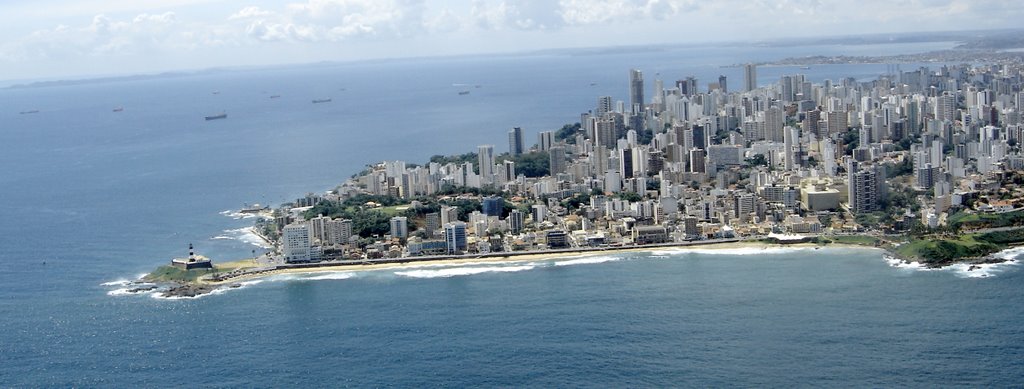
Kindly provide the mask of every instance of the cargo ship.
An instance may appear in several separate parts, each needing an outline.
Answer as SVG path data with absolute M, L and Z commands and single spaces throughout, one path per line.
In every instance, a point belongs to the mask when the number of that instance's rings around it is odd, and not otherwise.
M 210 120 L 225 119 L 227 118 L 227 114 L 223 112 L 222 113 L 215 115 L 205 116 L 205 120 L 210 121 Z

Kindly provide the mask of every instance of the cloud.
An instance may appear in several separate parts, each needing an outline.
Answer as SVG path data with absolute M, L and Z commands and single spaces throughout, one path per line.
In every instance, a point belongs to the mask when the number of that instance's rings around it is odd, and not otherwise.
M 381 39 L 395 39 L 413 36 L 431 27 L 450 30 L 455 28 L 451 24 L 454 19 L 445 14 L 429 20 L 424 17 L 425 7 L 424 0 L 309 0 L 302 3 L 291 3 L 286 5 L 283 10 L 275 12 L 245 8 L 228 20 L 250 19 L 245 28 L 246 36 L 259 41 L 335 42 L 358 37 Z
M 255 6 L 250 6 L 244 8 L 228 17 L 228 20 L 251 19 L 270 16 L 273 14 L 269 11 L 267 11 Z

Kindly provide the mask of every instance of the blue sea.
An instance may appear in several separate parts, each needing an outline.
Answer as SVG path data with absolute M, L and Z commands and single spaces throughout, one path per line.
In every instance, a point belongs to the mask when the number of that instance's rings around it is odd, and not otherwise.
M 669 250 L 596 256 L 271 277 L 196 299 L 171 300 L 124 292 L 124 283 L 186 253 L 189 242 L 215 260 L 237 259 L 265 249 L 244 229 L 253 223 L 235 212 L 246 203 L 276 204 L 331 188 L 370 163 L 392 158 L 420 164 L 435 154 L 465 153 L 484 143 L 503 151 L 509 127 L 524 127 L 530 142 L 536 133 L 576 121 L 602 94 L 625 100 L 629 68 L 643 69 L 648 84 L 696 76 L 702 85 L 726 74 L 731 90 L 742 85 L 741 70 L 722 65 L 818 54 L 885 54 L 941 48 L 939 44 L 791 47 L 688 47 L 378 61 L 205 72 L 182 76 L 0 91 L 0 387 L 167 387 L 478 386 L 525 387 L 810 386 L 1019 386 L 1024 380 L 1024 274 L 1014 262 L 969 273 L 962 268 L 933 271 L 890 264 L 881 251 L 849 248 L 802 249 Z M 758 68 L 759 84 L 775 82 L 780 75 L 802 73 L 815 82 L 846 77 L 870 79 L 886 71 L 885 64 Z M 224 111 L 229 118 L 207 122 L 202 117 Z

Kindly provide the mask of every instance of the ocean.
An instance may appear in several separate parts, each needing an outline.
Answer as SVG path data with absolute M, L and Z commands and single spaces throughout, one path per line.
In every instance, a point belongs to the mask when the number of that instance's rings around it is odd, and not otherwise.
M 421 164 L 434 154 L 465 153 L 484 143 L 504 152 L 509 127 L 523 127 L 531 144 L 536 133 L 574 122 L 603 95 L 625 100 L 629 68 L 643 69 L 647 82 L 697 76 L 702 86 L 726 74 L 731 90 L 742 85 L 741 70 L 722 65 L 814 54 L 885 54 L 939 48 L 940 44 L 862 46 L 677 48 L 377 61 L 208 72 L 184 76 L 40 88 L 0 89 L 0 269 L 0 387 L 364 386 L 1011 386 L 1024 381 L 1019 364 L 1024 344 L 1021 274 L 1017 264 L 996 265 L 978 273 L 959 268 L 935 271 L 890 265 L 880 251 L 862 249 L 678 250 L 518 262 L 274 277 L 196 299 L 172 300 L 125 294 L 122 283 L 186 253 L 189 242 L 216 261 L 240 258 L 265 249 L 244 229 L 253 223 L 236 212 L 245 203 L 276 204 L 333 187 L 368 164 L 390 158 Z M 812 81 L 850 77 L 869 79 L 887 71 L 885 64 L 758 68 L 760 85 L 802 72 Z M 204 121 L 203 116 L 226 112 L 226 120 Z

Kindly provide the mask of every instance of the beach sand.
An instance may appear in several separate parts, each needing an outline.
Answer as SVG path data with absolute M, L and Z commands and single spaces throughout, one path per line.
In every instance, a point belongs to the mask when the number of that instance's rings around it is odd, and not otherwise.
M 773 244 L 761 242 L 729 242 L 725 243 L 697 244 L 668 246 L 612 248 L 596 251 L 542 252 L 538 253 L 521 252 L 506 256 L 482 257 L 466 257 L 399 263 L 365 264 L 328 265 L 311 268 L 278 269 L 254 274 L 247 274 L 221 281 L 201 281 L 201 283 L 211 285 L 222 285 L 286 274 L 311 274 L 329 272 L 357 272 L 398 269 L 411 269 L 427 267 L 454 266 L 471 264 L 512 263 L 565 258 L 574 258 L 634 252 L 670 251 L 683 253 L 689 250 L 726 250 L 782 248 L 810 249 L 823 247 L 834 248 L 852 247 L 865 249 L 870 247 L 845 244 L 834 244 L 822 245 L 811 243 L 787 244 Z M 229 262 L 232 264 L 251 263 L 251 260 Z

